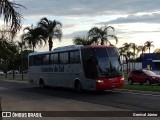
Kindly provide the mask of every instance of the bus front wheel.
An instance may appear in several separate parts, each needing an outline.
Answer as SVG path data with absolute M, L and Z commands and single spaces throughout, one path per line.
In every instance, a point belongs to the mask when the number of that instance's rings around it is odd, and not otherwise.
M 40 87 L 44 89 L 45 87 L 45 86 L 44 82 L 41 78 L 39 82 Z
M 82 86 L 80 82 L 78 81 L 76 81 L 75 84 L 75 88 L 78 93 L 81 93 L 82 91 Z

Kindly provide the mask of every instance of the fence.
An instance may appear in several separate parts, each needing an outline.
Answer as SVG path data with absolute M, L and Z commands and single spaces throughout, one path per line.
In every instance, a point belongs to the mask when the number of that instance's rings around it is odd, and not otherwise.
M 126 64 L 123 64 L 122 69 L 123 67 L 123 71 L 128 71 L 129 72 L 133 70 L 143 69 L 142 68 L 142 63 L 140 62 L 130 62 Z

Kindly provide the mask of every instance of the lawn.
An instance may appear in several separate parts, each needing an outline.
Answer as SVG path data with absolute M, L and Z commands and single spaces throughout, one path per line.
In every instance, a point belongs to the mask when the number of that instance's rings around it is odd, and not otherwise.
M 160 92 L 160 86 L 156 85 L 153 85 L 149 86 L 136 84 L 132 85 L 126 84 L 125 85 L 122 89 L 123 90 L 127 90 L 125 89 L 129 90 L 133 90 L 146 91 Z M 24 79 L 22 80 L 22 75 L 20 74 L 15 74 L 15 79 L 13 79 L 13 75 L 12 74 L 8 74 L 8 75 L 7 79 L 5 76 L 0 76 L 0 80 L 10 80 L 23 81 L 28 81 L 28 74 L 24 74 Z M 124 74 L 125 79 L 127 79 L 127 74 Z
M 125 89 L 129 90 L 133 90 L 146 91 L 159 92 L 160 92 L 160 86 L 156 85 L 146 86 L 147 85 L 133 84 L 134 85 L 125 84 L 125 85 L 122 90 Z M 124 76 L 126 83 L 128 83 L 127 78 L 128 80 L 128 76 L 126 72 L 124 72 Z
M 147 86 L 145 85 L 135 85 L 137 84 L 133 85 L 129 85 L 127 84 L 122 88 L 124 89 L 133 90 L 146 91 L 159 92 L 160 92 L 160 86 L 156 85 Z
M 13 75 L 12 74 L 8 74 L 6 79 L 5 75 L 0 75 L 0 80 L 11 80 L 22 81 L 28 81 L 28 74 L 24 74 L 23 76 L 23 80 L 22 79 L 22 75 L 20 74 L 15 74 L 15 78 L 13 80 Z

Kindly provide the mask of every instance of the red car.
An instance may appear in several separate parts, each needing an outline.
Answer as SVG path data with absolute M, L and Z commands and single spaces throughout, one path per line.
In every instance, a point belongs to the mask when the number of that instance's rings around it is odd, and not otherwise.
M 134 70 L 133 72 L 132 70 L 128 76 L 128 82 L 129 84 L 138 83 L 142 84 L 145 83 L 147 85 L 155 84 L 155 83 L 159 85 L 160 85 L 160 75 L 158 75 L 155 73 L 149 70 Z

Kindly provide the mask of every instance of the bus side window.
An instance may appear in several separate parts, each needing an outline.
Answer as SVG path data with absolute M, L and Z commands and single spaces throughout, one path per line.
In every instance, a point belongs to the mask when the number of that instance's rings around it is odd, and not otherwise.
M 41 55 L 37 55 L 35 56 L 34 57 L 34 64 L 35 66 L 40 65 L 41 65 Z
M 58 64 L 58 53 L 53 53 L 55 54 L 51 54 L 51 64 Z
M 46 55 L 42 55 L 42 64 L 45 65 L 49 65 L 49 54 L 44 54 Z
M 60 53 L 60 64 L 68 64 L 68 52 L 63 52 L 65 53 Z
M 34 64 L 34 56 L 29 56 L 29 66 L 33 66 Z
M 70 53 L 70 64 L 75 64 L 75 53 L 76 52 L 72 51 Z
M 75 63 L 78 64 L 80 63 L 80 55 L 79 51 L 75 51 Z

